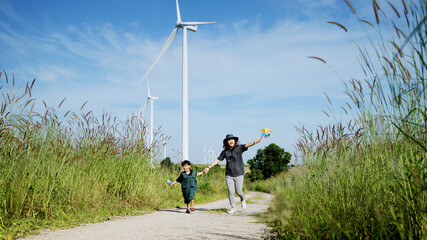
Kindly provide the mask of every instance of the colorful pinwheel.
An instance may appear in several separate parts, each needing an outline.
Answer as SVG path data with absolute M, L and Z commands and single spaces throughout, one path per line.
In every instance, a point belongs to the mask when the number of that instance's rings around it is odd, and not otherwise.
M 167 178 L 167 183 L 171 186 L 175 186 L 171 184 L 173 183 L 168 179 Z
M 267 138 L 270 137 L 271 133 L 273 133 L 273 131 L 267 127 L 263 129 L 261 129 L 262 135 L 261 133 L 261 137 Z

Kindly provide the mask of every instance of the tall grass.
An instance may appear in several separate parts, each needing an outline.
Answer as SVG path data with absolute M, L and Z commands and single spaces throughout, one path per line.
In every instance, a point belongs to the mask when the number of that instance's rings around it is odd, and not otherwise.
M 280 187 L 276 192 L 275 202 L 270 213 L 272 232 L 270 237 L 284 239 L 427 239 L 427 213 L 427 107 L 427 86 L 425 76 L 427 68 L 425 53 L 427 49 L 426 1 L 403 1 L 396 3 L 373 0 L 373 7 L 376 24 L 360 18 L 361 25 L 376 29 L 379 42 L 371 41 L 371 49 L 355 43 L 362 70 L 365 72 L 365 80 L 351 79 L 346 83 L 345 91 L 352 101 L 342 108 L 347 113 L 356 111 L 356 118 L 348 123 L 338 123 L 320 127 L 314 131 L 309 131 L 303 127 L 299 128 L 301 136 L 296 146 L 304 163 L 297 170 L 282 177 Z M 392 9 L 393 16 L 386 16 L 387 8 Z M 345 2 L 356 12 L 349 1 Z
M 152 167 L 149 160 L 149 152 L 159 147 L 158 141 L 162 136 L 157 135 L 152 146 L 148 146 L 145 141 L 146 131 L 145 125 L 136 116 L 120 122 L 105 112 L 98 120 L 92 112 L 77 113 L 60 111 L 63 100 L 56 109 L 44 103 L 45 109 L 42 114 L 34 111 L 35 100 L 32 95 L 34 81 L 19 87 L 15 86 L 15 79 L 13 75 L 11 80 L 4 70 L 0 75 L 1 104 L 0 111 L 0 238 L 12 238 L 26 234 L 30 230 L 54 225 L 67 226 L 87 222 L 107 219 L 112 216 L 126 214 L 137 214 L 159 208 L 176 206 L 182 204 L 181 194 L 179 188 L 172 188 L 166 184 L 166 178 L 174 178 L 178 176 L 180 168 L 172 170 Z M 199 184 L 198 199 L 202 201 L 212 200 L 226 194 L 224 181 L 215 174 L 200 177 Z

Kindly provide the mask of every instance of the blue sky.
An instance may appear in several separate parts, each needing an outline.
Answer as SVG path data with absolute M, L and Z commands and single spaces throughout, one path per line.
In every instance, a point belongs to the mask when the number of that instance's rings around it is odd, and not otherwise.
M 343 91 L 343 81 L 352 77 L 361 78 L 362 73 L 354 53 L 352 41 L 364 41 L 366 34 L 357 21 L 357 17 L 373 22 L 372 2 L 368 0 L 351 1 L 357 12 L 353 14 L 343 0 L 222 0 L 210 1 L 180 0 L 182 21 L 216 21 L 216 24 L 199 26 L 198 32 L 188 32 L 189 64 L 189 81 L 190 161 L 204 162 L 203 147 L 211 148 L 219 154 L 222 140 L 228 132 L 239 136 L 242 143 L 253 141 L 261 134 L 261 128 L 268 127 L 274 131 L 273 135 L 245 153 L 244 160 L 252 158 L 257 150 L 273 142 L 293 154 L 297 134 L 294 127 L 304 125 L 313 130 L 318 124 L 332 122 L 320 111 L 329 108 L 323 92 L 328 94 L 337 108 L 348 100 Z M 33 93 L 34 97 L 56 107 L 63 98 L 68 97 L 61 108 L 78 112 L 83 102 L 88 101 L 85 110 L 92 110 L 99 116 L 104 110 L 121 119 L 136 114 L 147 96 L 146 83 L 139 87 L 139 82 L 167 39 L 176 22 L 175 0 L 82 1 L 60 1 L 0 0 L 0 68 L 14 74 L 19 84 L 37 78 Z M 152 95 L 160 97 L 154 104 L 155 129 L 161 126 L 162 133 L 170 137 L 167 150 L 174 160 L 181 148 L 181 46 L 182 30 L 180 30 L 170 48 L 149 75 Z M 326 21 L 340 22 L 348 28 L 348 33 Z M 328 65 L 306 57 L 317 56 L 326 60 Z M 149 121 L 149 107 L 143 115 Z

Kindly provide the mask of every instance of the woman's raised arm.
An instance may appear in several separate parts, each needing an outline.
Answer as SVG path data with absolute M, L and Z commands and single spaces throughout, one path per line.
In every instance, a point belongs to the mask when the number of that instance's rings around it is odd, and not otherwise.
M 249 147 L 253 146 L 258 143 L 262 140 L 262 137 L 259 138 L 252 142 L 246 144 L 245 147 L 245 148 L 249 148 Z

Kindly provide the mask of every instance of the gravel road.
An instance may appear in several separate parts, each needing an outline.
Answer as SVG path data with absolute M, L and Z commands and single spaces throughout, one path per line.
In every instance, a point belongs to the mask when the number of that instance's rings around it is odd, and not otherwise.
M 231 215 L 226 213 L 229 207 L 228 199 L 218 201 L 206 204 L 195 206 L 196 210 L 190 214 L 185 213 L 186 208 L 178 208 L 159 210 L 152 213 L 139 216 L 131 216 L 103 222 L 61 230 L 43 230 L 37 235 L 25 237 L 24 240 L 73 240 L 80 239 L 91 240 L 146 239 L 261 239 L 267 227 L 265 224 L 259 223 L 253 215 L 266 211 L 273 196 L 269 194 L 257 192 L 250 192 L 246 195 L 248 205 L 246 211 L 241 211 L 239 203 L 240 199 L 236 198 L 238 206 L 236 214 Z

